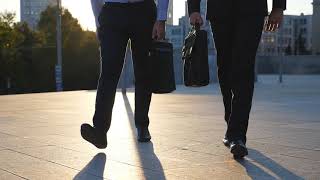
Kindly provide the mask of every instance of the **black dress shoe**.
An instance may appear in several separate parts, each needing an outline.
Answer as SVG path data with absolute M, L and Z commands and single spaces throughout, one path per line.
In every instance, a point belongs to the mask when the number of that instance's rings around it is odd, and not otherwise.
M 230 147 L 230 143 L 228 139 L 226 137 L 222 139 L 223 144 L 227 147 Z
M 242 140 L 236 140 L 238 141 L 234 141 L 230 142 L 230 150 L 234 157 L 234 159 L 241 159 L 246 156 L 248 155 L 248 151 L 245 145 Z
M 105 149 L 107 146 L 107 138 L 105 133 L 99 133 L 95 128 L 88 124 L 82 124 L 81 127 L 81 135 L 83 138 L 84 139 L 95 146 L 100 149 Z
M 149 142 L 151 140 L 151 136 L 149 131 L 148 128 L 142 127 L 138 127 L 140 128 L 137 128 L 138 137 L 138 141 L 141 142 Z

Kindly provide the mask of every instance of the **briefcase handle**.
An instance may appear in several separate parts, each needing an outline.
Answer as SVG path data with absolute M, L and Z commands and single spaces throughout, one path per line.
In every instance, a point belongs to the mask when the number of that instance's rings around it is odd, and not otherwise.
M 169 43 L 169 39 L 165 39 L 167 38 L 160 40 L 153 40 L 153 42 L 160 42 Z
M 195 23 L 197 24 L 193 25 L 193 29 L 195 29 L 197 31 L 201 30 L 200 29 L 200 24 L 199 23 Z

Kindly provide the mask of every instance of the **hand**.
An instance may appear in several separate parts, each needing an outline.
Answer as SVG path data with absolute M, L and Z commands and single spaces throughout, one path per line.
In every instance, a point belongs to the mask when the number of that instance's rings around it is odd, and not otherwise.
M 265 31 L 272 32 L 276 31 L 279 27 L 282 22 L 283 18 L 283 9 L 277 8 L 275 9 L 273 9 L 268 18 L 267 22 L 265 24 L 265 28 L 264 26 Z
M 201 27 L 203 24 L 203 20 L 200 13 L 199 12 L 195 12 L 191 14 L 190 17 L 190 24 L 193 25 L 199 24 Z
M 161 21 L 157 20 L 154 25 L 152 35 L 152 39 L 157 40 L 163 40 L 165 37 L 165 21 Z

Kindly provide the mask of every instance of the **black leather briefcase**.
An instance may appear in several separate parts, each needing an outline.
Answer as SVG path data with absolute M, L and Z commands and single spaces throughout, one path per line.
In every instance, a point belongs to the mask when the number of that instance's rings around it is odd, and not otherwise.
M 182 52 L 182 57 L 184 64 L 184 85 L 192 87 L 200 87 L 208 85 L 210 80 L 209 73 L 208 55 L 208 51 L 207 32 L 204 30 L 200 30 L 200 26 L 194 26 L 189 33 L 185 39 L 184 46 Z
M 173 56 L 173 47 L 171 43 L 163 41 L 153 41 L 151 49 L 149 55 L 151 66 L 150 70 L 151 76 L 151 84 L 152 92 L 157 94 L 170 93 L 176 90 L 176 86 L 174 73 Z

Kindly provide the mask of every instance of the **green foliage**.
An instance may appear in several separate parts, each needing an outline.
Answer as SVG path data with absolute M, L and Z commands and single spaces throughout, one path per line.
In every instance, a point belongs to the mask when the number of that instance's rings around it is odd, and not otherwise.
M 5 82 L 8 78 L 12 78 L 14 76 L 14 72 L 13 70 L 18 63 L 19 65 L 19 58 L 18 47 L 24 42 L 25 38 L 22 34 L 18 32 L 16 28 L 14 28 L 18 25 L 14 23 L 14 19 L 15 15 L 11 13 L 3 13 L 5 14 L 0 14 L 0 53 L 1 51 L 0 58 L 0 82 Z
M 57 7 L 48 7 L 41 15 L 37 30 L 30 29 L 26 23 L 14 23 L 15 14 L 9 13 L 0 14 L 0 92 L 5 93 L 7 79 L 10 79 L 12 84 L 11 93 L 45 92 L 55 90 L 55 67 L 57 59 L 56 52 L 56 21 Z M 95 32 L 87 31 L 82 30 L 78 20 L 72 17 L 71 13 L 66 9 L 62 9 L 62 25 L 63 51 L 63 77 L 65 90 L 94 89 L 96 86 L 99 70 L 99 57 L 98 44 Z

